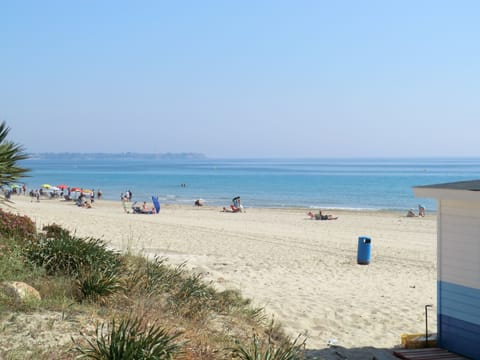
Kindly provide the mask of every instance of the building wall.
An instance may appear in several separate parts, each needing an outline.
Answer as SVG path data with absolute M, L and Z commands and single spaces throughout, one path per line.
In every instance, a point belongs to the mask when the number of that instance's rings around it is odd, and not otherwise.
M 471 201 L 443 200 L 439 202 L 438 236 L 439 234 L 438 255 L 438 334 L 440 345 L 449 350 L 469 357 L 473 359 L 480 359 L 480 203 Z

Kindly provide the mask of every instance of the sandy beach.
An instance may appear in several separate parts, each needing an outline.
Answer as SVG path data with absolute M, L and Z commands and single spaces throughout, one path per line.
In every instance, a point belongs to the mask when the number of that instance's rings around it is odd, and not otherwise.
M 96 201 L 92 209 L 80 208 L 70 202 L 59 200 L 31 201 L 29 197 L 18 196 L 13 198 L 11 212 L 28 215 L 41 227 L 51 223 L 59 224 L 81 236 L 101 238 L 114 248 L 148 256 L 157 255 L 168 258 L 172 264 L 187 263 L 187 267 L 202 273 L 218 287 L 239 289 L 245 297 L 252 298 L 255 305 L 262 307 L 294 337 L 301 333 L 308 333 L 307 347 L 312 350 L 326 349 L 329 341 L 335 340 L 339 348 L 353 351 L 368 348 L 388 349 L 400 345 L 400 334 L 425 332 L 424 305 L 430 304 L 436 305 L 436 216 L 427 214 L 424 218 L 407 218 L 404 214 L 391 212 L 349 211 L 326 211 L 337 216 L 339 220 L 323 221 L 311 220 L 306 214 L 309 209 L 269 209 L 247 208 L 245 213 L 223 213 L 220 207 L 162 205 L 160 213 L 154 215 L 126 214 L 119 201 Z M 357 265 L 357 248 L 359 235 L 371 237 L 371 260 L 369 265 Z M 429 327 L 434 333 L 436 325 L 435 310 L 429 313 Z M 328 355 L 326 351 L 320 355 L 327 360 Z

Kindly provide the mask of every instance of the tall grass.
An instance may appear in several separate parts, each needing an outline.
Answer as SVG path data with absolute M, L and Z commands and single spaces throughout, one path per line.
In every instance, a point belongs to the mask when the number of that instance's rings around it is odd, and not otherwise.
M 185 263 L 174 267 L 166 263 L 168 259 L 155 256 L 151 261 L 141 257 L 126 256 L 126 271 L 127 275 L 125 280 L 127 284 L 126 289 L 128 295 L 139 294 L 150 296 L 160 293 L 169 293 L 177 284 L 181 282 L 185 272 Z

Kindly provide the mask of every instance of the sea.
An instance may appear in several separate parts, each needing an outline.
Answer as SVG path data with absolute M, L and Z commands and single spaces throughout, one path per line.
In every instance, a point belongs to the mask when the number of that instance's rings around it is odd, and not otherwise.
M 436 211 L 436 199 L 419 199 L 414 196 L 412 187 L 416 186 L 476 179 L 480 179 L 480 158 L 340 158 L 296 159 L 158 159 L 136 157 L 132 159 L 107 159 L 97 158 L 77 160 L 73 159 L 27 159 L 19 164 L 30 169 L 29 177 L 22 179 L 28 190 L 41 188 L 44 183 L 56 186 L 60 184 L 87 189 L 101 190 L 105 199 L 120 200 L 122 194 L 129 190 L 133 195 L 133 200 L 143 201 L 157 195 L 162 204 L 193 205 L 196 199 L 203 199 L 206 205 L 223 207 L 231 204 L 232 197 L 241 196 L 243 207 L 282 208 L 341 209 L 379 211 L 385 210 L 402 211 L 424 205 L 428 211 Z

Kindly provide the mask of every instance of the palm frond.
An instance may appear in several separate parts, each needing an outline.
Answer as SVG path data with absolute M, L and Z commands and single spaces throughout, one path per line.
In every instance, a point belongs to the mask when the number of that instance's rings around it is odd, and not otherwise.
M 0 185 L 7 185 L 17 181 L 21 178 L 27 176 L 29 169 L 18 166 L 18 162 L 22 160 L 28 159 L 29 156 L 24 152 L 24 147 L 6 139 L 10 130 L 4 121 L 0 125 Z

